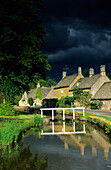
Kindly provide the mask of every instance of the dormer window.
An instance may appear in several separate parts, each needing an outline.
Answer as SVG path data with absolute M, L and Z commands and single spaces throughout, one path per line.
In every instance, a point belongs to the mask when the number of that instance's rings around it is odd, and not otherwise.
M 77 88 L 79 86 L 79 82 L 77 82 Z
M 64 89 L 61 89 L 61 93 L 62 95 L 64 91 L 62 90 Z

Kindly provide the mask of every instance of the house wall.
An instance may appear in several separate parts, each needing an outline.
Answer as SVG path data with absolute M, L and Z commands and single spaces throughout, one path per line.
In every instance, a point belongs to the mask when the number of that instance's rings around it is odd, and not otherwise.
M 28 103 L 28 99 L 24 99 L 26 100 L 20 100 L 19 102 L 19 106 L 30 106 Z
M 102 106 L 101 110 L 111 111 L 111 100 L 100 100 L 103 102 L 103 106 Z
M 104 76 L 100 76 L 100 77 L 96 82 L 91 88 L 90 92 L 92 95 L 93 97 L 95 94 L 104 83 L 110 81 L 108 77 L 105 75 Z
M 56 98 L 60 99 L 63 95 L 63 97 L 68 96 L 69 96 L 69 87 L 65 87 L 65 88 L 54 89 L 55 94 L 55 98 Z M 63 93 L 61 93 L 61 90 L 63 90 Z
M 56 98 L 60 99 L 63 95 L 63 97 L 67 96 L 71 96 L 69 97 L 73 96 L 73 91 L 71 92 L 69 92 L 69 89 L 81 78 L 83 78 L 83 75 L 81 74 L 77 76 L 77 77 L 70 86 L 71 87 L 66 87 L 62 88 L 54 89 L 55 94 L 55 98 Z M 64 92 L 62 95 L 61 90 L 65 91 Z

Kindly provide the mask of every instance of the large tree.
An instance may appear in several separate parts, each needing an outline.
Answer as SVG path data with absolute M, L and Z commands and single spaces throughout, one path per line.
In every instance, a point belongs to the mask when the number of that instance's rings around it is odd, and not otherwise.
M 17 86 L 18 83 L 22 85 L 26 85 L 36 79 L 39 79 L 40 77 L 45 78 L 45 71 L 50 69 L 50 65 L 48 63 L 47 58 L 48 60 L 48 55 L 43 53 L 42 49 L 45 44 L 45 38 L 47 35 L 42 25 L 39 14 L 42 6 L 41 0 L 1 0 L 0 7 L 0 75 L 2 75 L 2 77 L 7 76 L 10 81 L 14 81 L 12 82 Z

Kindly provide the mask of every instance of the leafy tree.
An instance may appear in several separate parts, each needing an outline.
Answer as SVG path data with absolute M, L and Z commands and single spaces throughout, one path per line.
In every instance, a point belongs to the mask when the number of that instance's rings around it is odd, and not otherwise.
M 75 88 L 73 91 L 73 95 L 77 101 L 78 100 L 80 102 L 81 95 L 83 92 L 84 91 L 80 88 Z
M 42 96 L 40 87 L 37 88 L 36 98 L 39 98 L 41 101 L 43 97 Z
M 10 103 L 4 102 L 6 103 L 2 103 L 0 109 L 0 116 L 15 116 L 16 112 L 15 109 L 14 109 L 12 104 Z
M 27 0 L 4 0 L 6 1 L 1 0 L 0 9 L 0 63 L 0 75 L 5 76 L 7 76 L 10 81 L 9 82 L 15 85 L 14 89 L 17 88 L 20 84 L 21 88 L 21 89 L 25 89 L 25 86 L 30 84 L 30 86 L 32 81 L 35 85 L 35 82 L 41 78 L 45 78 L 45 74 L 46 70 L 50 70 L 50 66 L 48 63 L 47 58 L 48 60 L 48 55 L 43 53 L 42 49 L 45 44 L 45 38 L 47 35 L 43 27 L 42 28 L 42 23 L 39 16 L 42 5 L 41 0 L 33 0 L 35 1 Z M 13 90 L 13 89 L 12 87 L 8 93 Z
M 34 101 L 32 97 L 28 99 L 28 101 L 29 105 L 33 105 Z
M 14 100 L 17 94 L 20 95 L 22 93 L 23 93 L 22 87 L 24 86 L 20 85 L 22 84 L 17 82 L 17 84 L 12 80 L 10 80 L 10 78 L 5 76 L 1 76 L 3 77 L 0 77 L 0 103 L 2 103 L 4 99 L 9 102 L 9 101 L 13 103 Z M 24 88 L 25 89 L 27 89 L 25 85 Z
M 81 106 L 89 106 L 90 104 L 91 95 L 88 91 L 84 91 L 80 88 L 75 88 L 73 92 L 73 94 L 76 100 L 79 102 Z
M 22 95 L 15 95 L 14 98 L 14 105 L 15 103 L 18 107 L 19 106 L 19 102 L 22 97 Z
M 48 87 L 54 86 L 58 83 L 56 81 L 49 77 L 45 80 L 41 79 L 39 81 L 41 86 Z
M 86 69 L 84 71 L 84 77 L 89 77 L 89 71 L 90 70 Z

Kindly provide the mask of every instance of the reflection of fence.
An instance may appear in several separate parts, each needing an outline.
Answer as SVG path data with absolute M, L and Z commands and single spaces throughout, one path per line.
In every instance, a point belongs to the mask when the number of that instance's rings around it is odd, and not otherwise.
M 74 108 L 44 108 L 40 109 L 41 111 L 41 117 L 43 117 L 43 111 L 45 110 L 49 111 L 50 109 L 52 112 L 52 120 L 54 120 L 54 110 L 62 110 L 63 112 L 63 120 L 65 120 L 65 110 L 73 110 L 73 119 L 75 119 L 75 110 L 83 110 L 83 117 L 85 114 L 85 108 L 83 107 L 78 107 Z
M 52 132 L 46 133 L 42 132 L 44 131 L 42 129 L 41 135 L 52 135 L 65 134 L 82 134 L 86 133 L 85 130 L 85 124 L 83 124 L 83 131 L 75 131 L 75 122 L 73 122 L 73 132 L 66 132 L 65 129 L 65 122 L 63 122 L 63 125 L 62 132 L 55 132 L 54 123 L 53 121 L 52 123 Z

